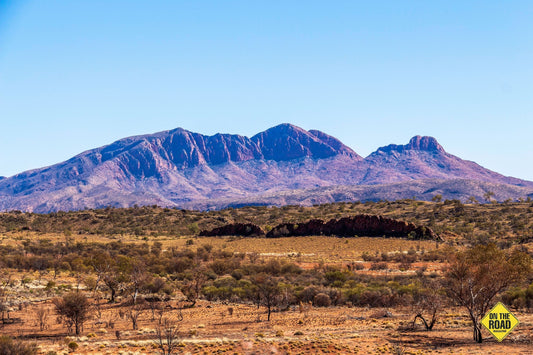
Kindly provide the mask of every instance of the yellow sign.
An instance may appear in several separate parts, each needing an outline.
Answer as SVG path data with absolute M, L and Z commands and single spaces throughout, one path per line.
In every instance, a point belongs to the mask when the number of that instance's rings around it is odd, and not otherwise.
M 515 326 L 519 324 L 518 319 L 500 302 L 498 302 L 493 309 L 488 312 L 481 321 L 481 322 L 490 333 L 500 342 L 513 330 Z

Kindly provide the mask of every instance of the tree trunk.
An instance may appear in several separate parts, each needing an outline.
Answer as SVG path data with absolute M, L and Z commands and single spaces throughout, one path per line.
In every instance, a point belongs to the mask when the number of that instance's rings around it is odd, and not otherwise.
M 269 306 L 267 307 L 268 309 L 267 321 L 270 321 L 271 309 L 271 307 Z
M 109 303 L 113 303 L 115 302 L 115 298 L 116 290 L 114 288 L 110 288 L 111 296 L 110 301 L 109 299 Z
M 420 313 L 416 315 L 413 321 L 413 328 L 418 317 L 419 318 L 420 318 L 424 324 L 426 331 L 428 331 L 432 330 L 433 326 L 435 322 L 432 318 L 432 321 L 429 325 L 423 316 Z
M 483 339 L 482 340 L 482 335 L 481 330 L 478 323 L 474 323 L 474 330 L 473 336 L 474 340 L 478 343 L 482 343 Z
M 195 299 L 191 300 L 187 300 L 188 302 L 192 302 L 188 305 L 185 305 L 182 307 L 187 308 L 194 308 L 197 302 L 197 300 Z

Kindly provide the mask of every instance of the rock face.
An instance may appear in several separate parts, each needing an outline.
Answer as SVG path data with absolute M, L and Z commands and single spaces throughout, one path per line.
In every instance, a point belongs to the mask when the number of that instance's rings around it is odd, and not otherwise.
M 364 236 L 406 237 L 414 239 L 424 239 L 441 240 L 441 238 L 428 228 L 397 220 L 385 218 L 381 216 L 367 215 L 358 215 L 351 217 L 347 217 L 339 219 L 333 219 L 327 222 L 319 219 L 314 219 L 302 224 L 282 224 L 277 226 L 267 233 L 266 238 L 272 238 L 290 236 L 332 235 L 346 237 L 352 237 L 357 235 Z
M 258 134 L 252 137 L 251 141 L 257 144 L 262 154 L 262 158 L 266 160 L 283 161 L 287 161 L 307 157 L 313 157 L 317 159 L 323 159 L 342 154 L 360 161 L 362 159 L 359 155 L 336 139 L 320 131 L 312 130 L 308 132 L 298 127 L 288 124 L 284 124 L 272 128 L 264 132 Z
M 415 136 L 405 145 L 390 145 L 379 149 L 364 159 L 337 139 L 319 131 L 313 130 L 307 131 L 290 124 L 282 124 L 250 137 L 227 134 L 208 136 L 188 131 L 180 128 L 154 134 L 124 138 L 109 145 L 84 152 L 64 162 L 48 167 L 28 171 L 0 180 L 0 210 L 18 210 L 43 213 L 52 211 L 107 207 L 127 207 L 135 205 L 157 205 L 170 207 L 211 209 L 227 206 L 245 205 L 261 197 L 256 203 L 281 205 L 293 191 L 306 191 L 314 196 L 290 202 L 306 204 L 346 200 L 347 194 L 323 191 L 330 187 L 351 187 L 364 186 L 366 193 L 355 195 L 363 199 L 390 199 L 418 197 L 430 199 L 433 192 L 442 194 L 444 198 L 467 198 L 472 195 L 482 202 L 486 183 L 504 187 L 492 192 L 500 199 L 533 196 L 533 182 L 506 177 L 486 169 L 473 162 L 466 161 L 447 153 L 434 138 Z M 457 193 L 439 192 L 438 187 L 427 183 L 428 179 L 442 182 L 451 180 L 476 181 L 476 194 L 469 193 L 470 189 L 450 188 Z M 400 191 L 391 184 L 424 181 L 425 190 Z
M 411 139 L 407 145 L 399 145 L 393 144 L 383 147 L 379 148 L 377 152 L 394 153 L 394 152 L 401 153 L 408 151 L 422 151 L 438 153 L 446 153 L 442 147 L 435 138 L 426 136 L 424 137 L 416 136 Z
M 265 234 L 263 230 L 258 226 L 254 224 L 250 223 L 242 224 L 244 223 L 236 223 L 234 224 L 230 224 L 207 231 L 201 231 L 199 235 L 202 236 L 242 236 L 246 237 L 253 236 L 261 236 Z

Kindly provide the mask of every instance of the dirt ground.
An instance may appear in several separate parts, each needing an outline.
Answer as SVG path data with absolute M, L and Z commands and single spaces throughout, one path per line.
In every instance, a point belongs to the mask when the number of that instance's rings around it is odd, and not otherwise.
M 183 321 L 178 321 L 177 303 L 165 312 L 165 316 L 175 320 L 179 328 L 179 335 L 177 353 L 204 354 L 226 353 L 231 354 L 455 354 L 533 354 L 533 314 L 514 312 L 521 322 L 503 342 L 499 343 L 484 330 L 485 342 L 478 344 L 472 340 L 470 323 L 461 309 L 448 309 L 443 312 L 433 331 L 427 333 L 419 324 L 415 330 L 404 331 L 400 330 L 413 321 L 413 314 L 408 308 L 378 309 L 348 307 L 308 308 L 293 307 L 283 312 L 274 312 L 270 321 L 266 320 L 266 309 L 250 305 L 214 303 L 201 300 L 196 307 L 182 310 Z M 66 354 L 70 351 L 67 344 L 73 341 L 79 345 L 74 354 L 153 354 L 161 352 L 156 345 L 157 313 L 154 320 L 149 309 L 140 315 L 138 330 L 132 330 L 131 321 L 123 314 L 125 309 L 114 305 L 102 304 L 100 316 L 93 310 L 93 318 L 86 323 L 81 336 L 66 336 L 66 328 L 53 315 L 51 302 L 30 305 L 9 315 L 18 321 L 0 328 L 0 333 L 39 343 L 41 354 Z M 46 308 L 50 310 L 46 329 L 40 332 L 36 314 L 36 308 Z

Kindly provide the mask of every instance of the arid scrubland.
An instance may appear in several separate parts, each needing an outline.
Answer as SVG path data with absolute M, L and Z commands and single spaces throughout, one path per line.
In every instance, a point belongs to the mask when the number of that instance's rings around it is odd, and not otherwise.
M 533 283 L 531 267 L 533 208 L 530 202 L 497 204 L 463 204 L 458 201 L 428 202 L 404 200 L 395 202 L 347 203 L 306 207 L 290 206 L 281 208 L 253 207 L 207 212 L 187 211 L 149 207 L 61 212 L 45 215 L 12 212 L 0 214 L 0 334 L 0 349 L 17 349 L 19 354 L 102 353 L 192 353 L 209 354 L 219 352 L 250 354 L 279 353 L 412 354 L 423 353 L 527 353 L 533 341 Z M 278 238 L 198 237 L 199 231 L 231 223 L 253 223 L 266 230 L 282 223 L 299 223 L 315 218 L 327 219 L 351 216 L 357 214 L 381 215 L 430 227 L 444 238 L 444 242 L 395 238 L 315 236 Z M 484 312 L 499 300 L 509 306 L 521 323 L 502 343 L 498 343 L 477 323 Z M 459 291 L 465 289 L 483 299 L 483 305 L 466 303 Z

